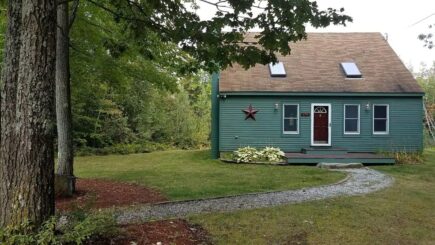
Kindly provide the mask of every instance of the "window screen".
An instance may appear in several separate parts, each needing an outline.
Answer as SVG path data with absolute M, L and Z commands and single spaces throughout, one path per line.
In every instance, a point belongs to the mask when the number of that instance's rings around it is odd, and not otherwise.
M 345 105 L 344 116 L 344 133 L 347 134 L 359 134 L 359 129 L 360 121 L 359 123 L 360 118 L 359 113 L 360 115 L 359 109 L 359 105 Z
M 373 133 L 378 134 L 387 134 L 389 130 L 389 109 L 388 105 L 374 105 L 373 108 Z

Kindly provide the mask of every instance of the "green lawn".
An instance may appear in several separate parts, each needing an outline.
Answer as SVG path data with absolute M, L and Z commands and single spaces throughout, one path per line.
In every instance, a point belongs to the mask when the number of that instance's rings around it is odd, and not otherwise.
M 307 203 L 224 214 L 197 215 L 191 218 L 191 222 L 199 223 L 211 233 L 217 244 L 435 244 L 435 150 L 428 150 L 425 154 L 426 160 L 425 164 L 415 165 L 380 166 L 374 168 L 385 172 L 395 177 L 396 181 L 393 187 L 379 192 L 357 197 L 344 197 L 321 201 L 315 201 Z
M 265 165 L 231 164 L 223 163 L 217 160 L 210 160 L 209 151 L 165 151 L 144 154 L 78 157 L 75 161 L 75 169 L 77 177 L 86 178 L 101 178 L 132 182 L 159 189 L 169 198 L 173 200 L 190 199 L 230 195 L 244 193 L 293 189 L 336 182 L 345 177 L 343 173 L 330 172 L 312 167 L 300 166 L 271 166 Z

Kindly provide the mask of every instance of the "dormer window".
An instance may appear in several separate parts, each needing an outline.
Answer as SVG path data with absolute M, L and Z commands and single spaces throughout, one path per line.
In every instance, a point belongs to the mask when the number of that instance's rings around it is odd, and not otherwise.
M 343 62 L 342 61 L 341 66 L 345 74 L 346 78 L 362 78 L 362 75 L 356 64 L 353 62 Z
M 269 68 L 271 77 L 286 77 L 286 72 L 284 66 L 284 64 L 282 62 L 278 62 L 274 64 L 272 63 L 269 64 Z

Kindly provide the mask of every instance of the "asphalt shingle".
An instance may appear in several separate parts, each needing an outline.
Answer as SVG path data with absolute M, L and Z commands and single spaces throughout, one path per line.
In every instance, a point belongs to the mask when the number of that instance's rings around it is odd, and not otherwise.
M 287 77 L 271 77 L 268 65 L 258 65 L 248 70 L 243 69 L 240 65 L 236 64 L 221 72 L 219 92 L 339 92 L 370 93 L 374 92 L 395 93 L 423 93 L 422 89 L 388 43 L 380 33 L 308 33 L 308 39 L 299 42 L 290 44 L 292 50 L 289 56 L 278 56 L 279 61 L 283 62 L 287 73 Z M 355 62 L 362 74 L 363 79 L 347 79 L 340 65 L 341 62 Z M 256 33 L 248 33 L 245 41 L 254 42 Z

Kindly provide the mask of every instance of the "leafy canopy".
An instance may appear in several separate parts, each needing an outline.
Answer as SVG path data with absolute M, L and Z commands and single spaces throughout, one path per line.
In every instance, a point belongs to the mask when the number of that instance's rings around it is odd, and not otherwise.
M 428 49 L 432 49 L 434 46 L 432 38 L 433 38 L 433 33 L 429 33 L 431 32 L 424 34 L 420 34 L 417 38 L 424 42 L 424 47 L 427 47 Z M 429 29 L 432 29 L 435 24 L 433 25 L 429 25 Z
M 150 0 L 143 1 L 127 0 L 87 0 L 91 3 L 111 13 L 116 21 L 123 22 L 132 33 L 132 37 L 138 40 L 147 40 L 151 33 L 157 34 L 160 40 L 178 44 L 182 50 L 191 55 L 196 61 L 195 68 L 201 68 L 211 72 L 227 67 L 235 61 L 247 69 L 257 63 L 265 64 L 276 61 L 275 53 L 279 52 L 284 55 L 290 54 L 289 43 L 298 41 L 307 37 L 305 30 L 305 24 L 309 23 L 316 28 L 339 24 L 344 25 L 352 18 L 343 14 L 344 8 L 320 10 L 316 2 L 308 0 L 271 0 L 267 1 L 243 0 Z M 197 13 L 206 5 L 213 7 L 216 11 L 213 17 L 208 20 L 201 20 Z M 263 30 L 256 36 L 258 43 L 244 43 L 244 34 L 256 27 Z
M 209 124 L 209 92 L 208 75 L 203 73 L 182 75 L 176 73 L 193 59 L 171 42 L 162 42 L 157 34 L 150 32 L 146 39 L 131 39 L 131 29 L 125 29 L 125 22 L 116 22 L 111 13 L 89 2 L 81 1 L 71 32 L 71 75 L 74 142 L 75 148 L 80 151 L 86 148 L 113 148 L 128 149 L 128 145 L 139 146 L 154 142 L 181 148 L 199 147 L 208 144 Z

